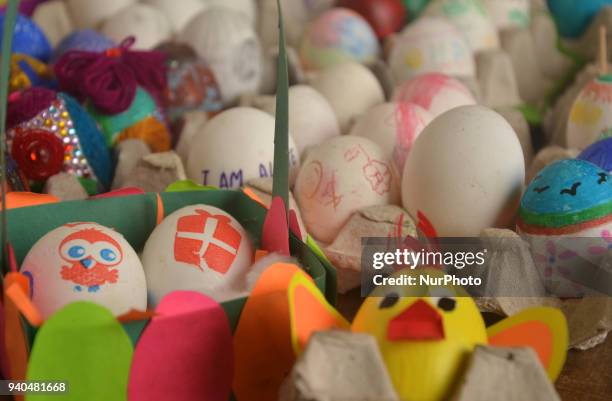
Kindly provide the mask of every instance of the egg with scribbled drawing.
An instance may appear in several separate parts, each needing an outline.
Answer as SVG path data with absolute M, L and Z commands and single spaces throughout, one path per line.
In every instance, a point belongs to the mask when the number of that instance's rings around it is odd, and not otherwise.
M 368 139 L 358 136 L 351 135 L 332 138 L 313 148 L 309 151 L 297 177 L 294 193 L 308 232 L 319 241 L 327 243 L 331 242 L 353 213 L 367 206 L 382 205 L 398 202 L 398 179 L 391 165 L 389 158 L 377 144 Z
M 78 301 L 91 301 L 106 307 L 116 315 L 124 314 L 133 309 L 145 310 L 147 306 L 146 283 L 142 265 L 135 251 L 122 235 L 110 228 L 94 223 L 68 223 L 51 231 L 36 242 L 26 256 L 21 267 L 21 272 L 30 279 L 30 295 L 33 302 L 45 319 L 67 304 Z
M 590 285 L 589 268 L 598 267 L 603 257 L 612 247 L 612 177 L 608 172 L 589 162 L 577 159 L 556 161 L 543 169 L 531 182 L 523 195 L 519 212 L 518 227 L 521 236 L 530 243 L 533 256 L 547 289 L 557 296 L 569 297 L 582 295 Z

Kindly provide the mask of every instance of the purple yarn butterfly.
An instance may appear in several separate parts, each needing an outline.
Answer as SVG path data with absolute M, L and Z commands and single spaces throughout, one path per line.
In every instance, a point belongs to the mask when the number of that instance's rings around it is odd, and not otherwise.
M 120 43 L 119 47 L 108 49 L 102 52 L 92 52 L 76 50 L 68 52 L 61 57 L 55 65 L 55 72 L 61 88 L 65 91 L 72 94 L 81 100 L 88 99 L 101 112 L 109 114 L 118 114 L 128 109 L 136 94 L 137 87 L 141 86 L 155 98 L 159 100 L 167 85 L 166 60 L 164 53 L 156 51 L 134 51 L 129 49 L 135 41 L 134 37 L 129 37 Z

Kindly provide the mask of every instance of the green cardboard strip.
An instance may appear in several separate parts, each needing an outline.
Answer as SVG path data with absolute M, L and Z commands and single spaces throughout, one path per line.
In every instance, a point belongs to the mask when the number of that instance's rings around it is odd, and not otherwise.
M 25 401 L 127 401 L 127 387 L 133 352 L 132 343 L 120 324 L 108 309 L 89 302 L 76 302 L 68 305 L 49 318 L 37 333 L 29 363 L 27 379 L 43 381 L 55 380 L 68 382 L 68 391 L 63 394 L 28 394 Z

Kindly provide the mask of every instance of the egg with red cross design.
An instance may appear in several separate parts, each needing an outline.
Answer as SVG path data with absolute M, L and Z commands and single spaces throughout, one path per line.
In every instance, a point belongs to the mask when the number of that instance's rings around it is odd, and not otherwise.
M 213 298 L 219 302 L 236 297 L 246 289 L 246 277 L 252 264 L 254 249 L 249 235 L 236 219 L 221 209 L 208 205 L 201 204 L 184 207 L 167 216 L 154 230 L 145 244 L 142 257 L 151 302 L 155 305 L 167 294 L 176 290 L 185 290 L 198 291 Z
M 70 302 L 82 301 L 91 301 L 106 307 L 116 315 L 127 313 L 132 309 L 145 310 L 147 306 L 146 283 L 142 265 L 135 251 L 120 233 L 110 228 L 94 223 L 68 223 L 51 231 L 36 242 L 25 257 L 20 272 L 30 279 L 30 297 L 45 319 Z

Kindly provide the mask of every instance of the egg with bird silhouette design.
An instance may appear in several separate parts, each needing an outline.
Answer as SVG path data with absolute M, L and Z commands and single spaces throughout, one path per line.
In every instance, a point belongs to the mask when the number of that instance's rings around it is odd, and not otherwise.
M 137 254 L 121 234 L 110 228 L 94 223 L 69 223 L 52 230 L 36 242 L 25 257 L 20 270 L 30 281 L 30 296 L 34 304 L 40 311 L 44 319 L 68 304 L 77 301 L 90 301 L 106 307 L 115 315 L 121 315 L 133 309 L 145 310 L 147 306 L 146 285 L 143 268 Z

